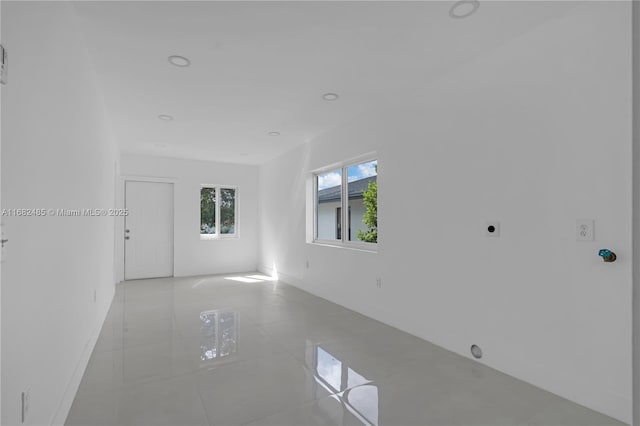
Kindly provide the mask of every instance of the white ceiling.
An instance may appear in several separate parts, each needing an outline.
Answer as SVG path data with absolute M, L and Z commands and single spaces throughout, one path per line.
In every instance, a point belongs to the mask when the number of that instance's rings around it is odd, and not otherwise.
M 466 19 L 453 19 L 448 15 L 452 2 L 348 2 L 292 2 L 144 1 L 140 2 L 79 2 L 75 4 L 91 58 L 96 69 L 114 131 L 123 152 L 249 164 L 260 164 L 362 113 L 426 88 L 444 74 L 479 57 L 573 7 L 571 2 L 482 2 L 477 12 Z M 183 55 L 191 60 L 191 67 L 178 68 L 167 61 L 169 55 Z M 323 101 L 322 95 L 328 92 L 339 93 L 340 99 L 333 102 Z M 158 114 L 170 114 L 175 120 L 167 122 L 158 119 Z M 269 131 L 281 132 L 279 137 L 269 136 Z

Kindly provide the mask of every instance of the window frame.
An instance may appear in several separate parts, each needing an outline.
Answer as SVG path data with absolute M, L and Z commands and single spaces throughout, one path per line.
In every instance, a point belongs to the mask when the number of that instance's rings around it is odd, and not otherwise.
M 216 204 L 215 209 L 216 224 L 215 222 L 216 234 L 199 234 L 201 241 L 232 239 L 239 239 L 239 190 L 238 186 L 232 185 L 204 184 L 200 184 L 200 195 L 203 188 L 210 188 L 215 189 Z M 234 234 L 220 234 L 221 229 L 220 224 L 221 217 L 220 212 L 221 190 L 225 189 L 231 189 L 235 191 L 234 208 Z M 199 224 L 199 230 L 202 224 L 202 218 L 200 215 Z
M 379 162 L 377 153 L 371 153 L 345 161 L 314 170 L 311 174 L 312 183 L 313 215 L 313 237 L 310 243 L 319 245 L 354 249 L 372 252 L 377 252 L 379 242 L 373 243 L 361 241 L 349 241 L 349 233 L 350 224 L 349 220 L 350 210 L 348 202 L 348 168 L 356 165 L 373 161 Z M 341 238 L 333 240 L 322 239 L 318 238 L 318 177 L 323 174 L 336 170 L 341 170 L 341 207 L 341 217 L 342 221 Z M 347 229 L 344 228 L 347 223 Z

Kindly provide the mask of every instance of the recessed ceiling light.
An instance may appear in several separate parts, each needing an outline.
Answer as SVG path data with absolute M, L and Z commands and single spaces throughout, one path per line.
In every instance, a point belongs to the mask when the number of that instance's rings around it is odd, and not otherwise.
M 168 57 L 169 62 L 174 65 L 180 67 L 188 67 L 190 64 L 190 60 L 185 57 L 176 55 L 173 55 Z
M 163 114 L 159 115 L 158 114 L 158 118 L 161 120 L 166 121 L 172 121 L 173 119 L 173 117 L 169 115 Z
M 334 101 L 338 99 L 339 97 L 339 95 L 335 93 L 326 93 L 323 95 L 323 99 L 326 101 Z
M 280 133 L 276 131 L 272 131 L 267 134 L 270 136 L 279 136 L 280 134 Z
M 480 6 L 479 0 L 460 0 L 453 4 L 449 12 L 450 17 L 457 19 L 465 18 L 471 15 L 477 11 Z

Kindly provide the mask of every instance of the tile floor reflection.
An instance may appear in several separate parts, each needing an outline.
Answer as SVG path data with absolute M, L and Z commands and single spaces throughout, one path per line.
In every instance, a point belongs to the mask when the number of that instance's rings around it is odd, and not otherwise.
M 238 311 L 208 310 L 200 313 L 201 327 L 201 355 L 200 357 L 202 362 L 209 362 L 218 360 L 233 356 L 237 352 L 238 336 Z
M 617 425 L 621 423 L 395 329 L 260 274 L 251 273 L 242 275 L 142 280 L 120 284 L 68 417 L 67 425 L 506 425 Z
M 378 391 L 377 386 L 351 368 L 344 362 L 338 359 L 328 352 L 320 345 L 313 345 L 309 355 L 310 365 L 317 382 L 333 395 L 335 400 L 341 403 L 344 409 L 350 413 L 364 425 L 378 425 Z

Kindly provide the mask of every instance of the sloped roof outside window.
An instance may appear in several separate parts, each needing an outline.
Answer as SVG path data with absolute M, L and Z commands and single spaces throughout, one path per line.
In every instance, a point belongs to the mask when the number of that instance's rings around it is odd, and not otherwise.
M 363 192 L 367 189 L 370 182 L 376 182 L 377 176 L 371 176 L 366 178 L 354 181 L 348 184 L 348 197 L 350 200 L 363 198 Z M 321 203 L 340 201 L 341 197 L 341 185 L 328 188 L 318 191 L 318 202 Z

